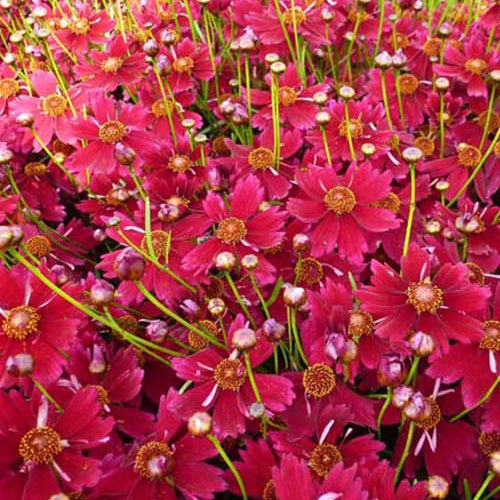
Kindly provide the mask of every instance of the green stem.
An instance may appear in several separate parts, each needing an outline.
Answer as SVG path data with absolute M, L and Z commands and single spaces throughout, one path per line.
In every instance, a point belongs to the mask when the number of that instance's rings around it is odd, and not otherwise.
M 397 468 L 394 478 L 394 484 L 397 484 L 400 475 L 403 468 L 405 462 L 409 454 L 410 448 L 412 442 L 415 424 L 412 420 L 409 425 L 408 433 L 403 452 L 399 462 Z
M 454 422 L 460 419 L 476 408 L 483 405 L 489 398 L 500 383 L 500 376 L 498 376 L 485 394 L 481 399 L 481 400 L 474 405 L 470 408 L 464 410 L 456 415 L 450 419 L 450 422 Z
M 378 54 L 382 36 L 383 29 L 383 25 L 385 20 L 385 0 L 379 0 L 379 23 L 376 43 L 373 56 L 372 67 L 375 63 L 375 59 Z
M 406 229 L 403 251 L 403 257 L 407 257 L 409 246 L 411 235 L 412 227 L 416 205 L 416 183 L 415 166 L 413 163 L 409 163 L 410 179 L 411 185 L 411 189 L 409 211 L 408 219 Z
M 489 102 L 486 119 L 479 147 L 481 151 L 483 147 L 488 134 L 488 131 L 494 104 L 496 88 L 496 83 L 494 83 L 492 88 L 490 97 Z
M 237 482 L 240 489 L 243 500 L 248 500 L 245 486 L 241 477 L 238 471 L 225 451 L 222 446 L 219 440 L 212 434 L 208 434 L 207 438 L 211 441 L 226 464 L 231 471 Z
M 245 352 L 244 355 L 245 363 L 248 376 L 251 386 L 257 402 L 258 403 L 262 404 L 262 400 L 253 372 L 250 359 L 248 352 Z
M 36 380 L 31 376 L 30 377 L 30 378 L 33 383 L 36 387 L 44 396 L 59 412 L 63 413 L 64 411 L 62 407 L 58 403 L 50 394 L 41 383 Z
M 406 385 L 410 385 L 415 377 L 417 373 L 420 360 L 420 356 L 415 356 L 412 363 L 410 370 L 406 379 L 404 383 Z
M 356 162 L 356 154 L 354 148 L 350 123 L 350 116 L 349 112 L 348 101 L 344 99 L 344 110 L 345 114 L 346 130 L 347 138 L 350 152 L 352 160 Z
M 248 272 L 252 285 L 252 286 L 258 297 L 260 301 L 266 317 L 268 320 L 271 316 L 265 300 L 260 290 L 254 274 L 252 270 L 249 270 Z
M 475 496 L 474 495 L 473 500 L 480 500 L 481 497 L 484 492 L 490 483 L 494 478 L 497 475 L 492 471 L 490 471 L 490 472 L 486 478 L 483 482 L 480 488 L 477 492 Z
M 496 143 L 500 138 L 500 127 L 499 127 L 495 136 L 489 147 L 472 173 L 453 198 L 447 205 L 448 208 L 452 206 L 460 197 L 465 191 L 472 182 L 484 164 L 495 147 Z
M 377 417 L 377 430 L 379 438 L 381 437 L 381 431 L 382 421 L 385 414 L 391 402 L 392 398 L 392 388 L 388 386 L 386 397 L 385 395 L 385 400 Z
M 320 128 L 322 133 L 324 148 L 328 164 L 332 167 L 332 160 L 330 151 L 328 143 L 326 131 L 325 126 L 321 125 Z M 352 155 L 352 150 L 351 153 Z
M 252 326 L 252 328 L 256 329 L 256 324 L 254 320 L 242 298 L 229 272 L 225 271 L 224 274 L 233 293 L 237 301 L 244 313 L 247 318 L 250 322 Z
M 134 281 L 134 282 L 139 290 L 143 293 L 144 297 L 146 298 L 161 311 L 169 317 L 193 332 L 199 335 L 207 340 L 214 345 L 221 348 L 225 347 L 223 344 L 204 331 L 197 328 L 192 325 L 162 304 L 158 299 L 151 294 L 139 280 Z
M 296 309 L 288 307 L 290 311 L 290 317 L 291 327 L 295 344 L 295 345 L 304 364 L 306 367 L 309 364 L 306 356 L 303 350 L 300 339 L 296 323 Z
M 440 140 L 440 158 L 444 157 L 445 138 L 444 123 L 444 108 L 445 110 L 444 93 L 440 91 L 440 109 L 439 118 Z
M 389 103 L 388 98 L 386 82 L 385 77 L 385 71 L 380 69 L 381 86 L 383 102 L 384 107 L 388 124 L 391 131 L 393 130 L 393 125 L 390 113 Z

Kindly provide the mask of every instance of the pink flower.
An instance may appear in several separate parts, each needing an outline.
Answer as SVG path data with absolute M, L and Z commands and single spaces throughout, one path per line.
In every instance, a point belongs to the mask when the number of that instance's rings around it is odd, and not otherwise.
M 389 194 L 391 177 L 390 172 L 379 173 L 366 165 L 357 168 L 351 167 L 344 176 L 338 176 L 333 168 L 311 167 L 307 173 L 299 172 L 296 177 L 298 185 L 305 197 L 288 199 L 287 207 L 290 213 L 304 222 L 312 223 L 311 239 L 313 246 L 311 254 L 316 257 L 328 254 L 337 249 L 341 258 L 345 258 L 352 262 L 359 262 L 369 250 L 369 240 L 373 239 L 373 234 L 399 227 L 399 221 L 391 211 L 373 205 Z
M 82 452 L 106 442 L 113 425 L 113 419 L 100 417 L 101 405 L 97 400 L 98 392 L 94 387 L 79 390 L 64 407 L 64 413 L 58 414 L 45 398 L 34 393 L 31 401 L 27 401 L 16 391 L 0 392 L 2 411 L 0 415 L 0 433 L 3 443 L 0 453 L 0 484 L 4 498 L 31 498 L 35 500 L 41 500 L 61 492 L 61 483 L 75 492 L 81 492 L 86 487 L 93 487 L 98 483 L 101 476 L 100 463 L 98 459 L 85 456 Z
M 480 321 L 471 315 L 483 309 L 490 294 L 489 290 L 469 281 L 467 267 L 462 264 L 443 264 L 434 275 L 431 256 L 419 248 L 416 243 L 412 243 L 407 257 L 402 258 L 401 263 L 402 275 L 400 276 L 386 264 L 384 266 L 374 259 L 371 265 L 372 277 L 370 286 L 364 286 L 354 294 L 361 300 L 362 308 L 373 314 L 376 319 L 375 333 L 383 338 L 387 338 L 392 342 L 406 338 L 410 331 L 427 333 L 433 337 L 439 349 L 449 352 L 449 339 L 454 339 L 466 344 L 482 338 L 482 330 Z
M 100 88 L 106 91 L 113 91 L 119 86 L 125 86 L 129 87 L 135 84 L 140 78 L 146 67 L 144 54 L 139 52 L 128 55 L 128 45 L 124 42 L 122 37 L 116 36 L 108 45 L 105 51 L 93 51 L 90 55 L 92 62 L 83 63 L 75 68 L 76 73 L 83 78 L 85 87 Z

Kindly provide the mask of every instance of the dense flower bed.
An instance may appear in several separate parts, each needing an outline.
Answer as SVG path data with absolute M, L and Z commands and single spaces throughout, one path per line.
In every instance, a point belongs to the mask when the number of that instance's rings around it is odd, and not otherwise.
M 0 500 L 261 498 L 265 500 L 418 500 L 426 498 L 494 499 L 500 497 L 500 283 L 495 275 L 500 263 L 500 210 L 494 199 L 500 185 L 500 1 L 370 0 L 146 0 L 46 1 L 0 0 Z

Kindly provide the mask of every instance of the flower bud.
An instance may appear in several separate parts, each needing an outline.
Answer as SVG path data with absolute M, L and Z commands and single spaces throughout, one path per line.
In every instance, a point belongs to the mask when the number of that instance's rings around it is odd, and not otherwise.
M 364 156 L 369 157 L 373 156 L 376 152 L 376 150 L 375 146 L 371 143 L 363 143 L 361 147 L 361 152 L 362 152 Z
M 16 118 L 16 122 L 20 125 L 26 127 L 30 127 L 33 125 L 34 121 L 34 115 L 31 113 L 26 112 L 24 113 L 20 113 Z
M 409 339 L 409 343 L 412 350 L 417 356 L 424 357 L 431 355 L 435 349 L 435 343 L 432 336 L 423 332 L 419 331 L 412 334 Z
M 442 228 L 440 222 L 435 220 L 429 220 L 425 225 L 425 229 L 428 234 L 436 234 L 440 233 Z
M 88 366 L 88 371 L 94 375 L 98 375 L 103 374 L 107 370 L 108 366 L 104 357 L 103 350 L 101 346 L 97 344 L 94 344 L 92 354 L 92 358 Z
M 298 233 L 293 236 L 292 244 L 293 246 L 293 250 L 298 253 L 308 252 L 311 248 L 311 241 L 308 235 L 302 233 Z
M 248 52 L 252 51 L 255 47 L 255 43 L 251 38 L 247 36 L 243 36 L 239 41 L 239 47 L 242 52 Z
M 447 498 L 449 491 L 449 484 L 446 479 L 441 476 L 437 475 L 433 475 L 428 478 L 426 486 L 427 492 L 430 498 L 437 499 L 443 499 Z
M 255 402 L 251 404 L 249 408 L 249 412 L 250 418 L 257 419 L 263 417 L 265 413 L 265 406 L 261 403 Z
M 235 104 L 230 100 L 228 99 L 224 101 L 219 105 L 219 109 L 222 115 L 227 116 L 229 116 L 235 113 L 236 109 L 236 108 Z
M 335 13 L 331 10 L 327 8 L 323 8 L 321 12 L 321 16 L 323 20 L 323 21 L 327 22 L 327 23 L 332 21 L 334 19 L 335 15 Z
M 158 211 L 158 218 L 162 221 L 171 223 L 176 221 L 180 218 L 182 214 L 181 207 L 168 203 L 162 203 Z
M 164 341 L 166 336 L 168 332 L 167 325 L 164 321 L 160 320 L 153 320 L 147 325 L 145 334 L 148 339 L 149 340 L 156 343 L 160 343 Z
M 283 62 L 279 61 L 275 61 L 277 62 L 273 62 L 270 67 L 272 73 L 279 75 L 283 74 L 286 70 L 286 66 Z
M 377 372 L 377 379 L 382 386 L 387 386 L 394 387 L 401 384 L 406 376 L 407 370 L 406 370 L 402 356 L 395 354 L 389 354 L 382 357 Z
M 196 412 L 189 418 L 187 426 L 188 432 L 192 435 L 196 437 L 205 437 L 211 432 L 212 428 L 212 418 L 209 413 L 205 412 Z
M 234 269 L 237 263 L 236 255 L 233 253 L 228 251 L 224 251 L 217 254 L 214 258 L 214 262 L 217 269 L 221 271 L 225 271 L 229 272 Z
M 255 331 L 249 328 L 240 328 L 234 332 L 232 339 L 232 346 L 239 351 L 246 351 L 252 348 L 256 345 L 257 341 L 257 337 Z
M 207 308 L 210 313 L 215 316 L 221 316 L 224 312 L 226 308 L 225 302 L 222 299 L 218 298 L 212 298 L 208 303 Z
M 355 94 L 355 90 L 352 87 L 348 86 L 343 86 L 339 89 L 338 93 L 341 98 L 347 100 L 354 98 Z
M 326 104 L 328 100 L 328 97 L 326 93 L 322 91 L 318 91 L 313 95 L 313 99 L 314 103 L 318 104 L 318 105 L 322 106 Z
M 378 54 L 375 59 L 375 62 L 378 67 L 382 69 L 387 69 L 391 67 L 393 63 L 393 60 L 391 56 L 385 51 Z
M 13 356 L 8 356 L 6 363 L 6 372 L 10 375 L 14 377 L 18 377 L 31 375 L 33 371 L 34 365 L 34 360 L 32 356 L 28 353 L 20 353 Z
M 241 260 L 241 264 L 244 269 L 248 271 L 251 271 L 257 268 L 259 264 L 259 260 L 257 256 L 254 254 L 246 254 Z
M 490 459 L 489 464 L 492 471 L 498 476 L 500 476 L 500 450 L 494 452 L 490 455 Z
M 470 213 L 466 213 L 456 218 L 455 222 L 455 226 L 457 230 L 464 234 L 469 234 L 477 232 L 481 229 L 482 225 L 482 221 L 477 216 Z
M 329 124 L 332 118 L 331 114 L 327 111 L 321 111 L 317 113 L 315 118 L 318 125 L 323 126 Z
M 435 82 L 436 88 L 440 91 L 445 91 L 449 89 L 450 83 L 449 79 L 445 77 L 440 77 L 435 80 Z
M 265 57 L 265 62 L 270 65 L 276 62 L 280 61 L 280 57 L 278 54 L 274 53 L 267 53 Z
M 284 286 L 283 299 L 285 304 L 290 307 L 299 308 L 305 304 L 307 300 L 307 297 L 305 289 L 301 287 L 297 287 L 289 284 L 286 286 Z
M 422 151 L 418 148 L 414 147 L 411 147 L 404 149 L 402 153 L 403 159 L 409 163 L 415 163 L 421 160 L 423 156 L 423 155 Z
M 495 83 L 499 83 L 500 81 L 500 69 L 496 69 L 489 72 L 489 76 Z
M 98 280 L 92 286 L 90 290 L 89 299 L 91 303 L 97 306 L 104 306 L 110 304 L 113 300 L 115 296 L 115 289 L 110 283 L 103 280 Z
M 422 393 L 418 391 L 412 395 L 408 402 L 404 407 L 403 412 L 407 418 L 413 421 L 421 421 L 426 419 L 430 414 L 431 410 L 430 406 L 425 399 Z
M 331 333 L 328 337 L 326 341 L 325 349 L 325 353 L 331 360 L 335 361 L 345 354 L 344 353 L 347 349 L 347 344 L 346 339 L 343 334 L 339 333 Z
M 450 185 L 448 181 L 440 180 L 442 181 L 438 181 L 435 185 L 435 187 L 438 191 L 443 192 L 447 191 L 449 189 Z
M 157 60 L 156 65 L 157 63 L 157 70 L 159 75 L 162 76 L 167 76 L 171 73 L 172 69 L 171 70 L 171 65 L 168 59 L 165 55 L 160 55 Z
M 344 351 L 340 358 L 341 362 L 346 363 L 350 363 L 355 360 L 358 356 L 358 352 L 359 352 L 358 346 L 352 339 L 348 338 L 346 341 L 346 345 Z
M 0 228 L 0 251 L 4 251 L 11 247 L 16 245 L 20 243 L 24 235 L 23 229 L 19 226 L 10 226 L 2 225 Z
M 286 327 L 272 318 L 270 318 L 263 322 L 262 331 L 264 338 L 270 342 L 280 342 L 284 337 L 286 333 Z
M 407 64 L 408 60 L 404 53 L 399 49 L 398 50 L 392 57 L 392 65 L 396 68 L 402 68 Z
M 150 39 L 143 44 L 143 50 L 145 54 L 151 57 L 155 57 L 158 53 L 159 52 L 159 48 L 158 44 L 155 39 Z
M 113 269 L 119 280 L 138 280 L 144 275 L 146 263 L 145 259 L 137 252 L 131 248 L 126 248 L 120 252 L 113 263 Z
M 136 155 L 135 151 L 131 148 L 119 142 L 115 144 L 114 149 L 114 156 L 117 161 L 122 165 L 131 165 L 135 159 Z
M 71 500 L 69 496 L 64 493 L 58 493 L 51 495 L 48 500 Z
M 56 278 L 55 281 L 58 286 L 61 286 L 67 283 L 71 280 L 72 276 L 71 270 L 65 266 L 63 265 L 56 264 L 51 268 L 51 272 L 54 273 Z
M 400 410 L 402 410 L 408 403 L 410 399 L 414 393 L 414 389 L 411 387 L 401 385 L 394 388 L 391 401 L 394 406 Z
M 13 157 L 13 152 L 10 150 L 4 147 L 3 146 L 0 150 L 0 164 L 5 164 L 11 161 Z

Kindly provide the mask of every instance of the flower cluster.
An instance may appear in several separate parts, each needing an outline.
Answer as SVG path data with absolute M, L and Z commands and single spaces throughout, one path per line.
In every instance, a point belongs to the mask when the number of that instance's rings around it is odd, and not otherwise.
M 63 0 L 1 0 L 0 7 L 0 500 L 124 499 L 411 500 L 455 498 L 482 500 L 500 497 L 500 281 L 500 207 L 500 53 L 500 1 L 342 0 Z

